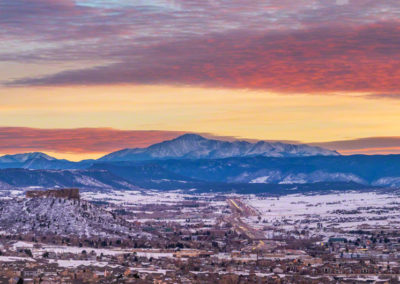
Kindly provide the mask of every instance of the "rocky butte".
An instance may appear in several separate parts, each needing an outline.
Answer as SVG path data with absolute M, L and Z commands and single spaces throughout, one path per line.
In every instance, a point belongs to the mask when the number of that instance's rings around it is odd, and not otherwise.
M 26 198 L 47 198 L 51 197 L 55 198 L 74 199 L 80 199 L 79 189 L 75 188 L 67 188 L 65 189 L 44 190 L 39 190 L 27 191 L 26 194 Z

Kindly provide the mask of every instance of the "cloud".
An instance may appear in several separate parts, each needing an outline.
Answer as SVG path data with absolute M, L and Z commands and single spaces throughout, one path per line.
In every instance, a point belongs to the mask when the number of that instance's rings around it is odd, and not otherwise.
M 65 0 L 0 0 L 0 23 L 2 27 L 0 34 L 1 40 L 22 40 L 25 44 L 34 42 L 39 43 L 54 44 L 58 42 L 73 42 L 76 47 L 88 39 L 97 39 L 95 43 L 91 41 L 92 45 L 101 45 L 105 47 L 112 45 L 123 45 L 127 42 L 137 42 L 146 46 L 153 42 L 162 42 L 169 39 L 186 38 L 195 35 L 206 35 L 212 33 L 238 30 L 257 31 L 272 31 L 293 30 L 314 28 L 318 26 L 330 26 L 340 23 L 347 26 L 360 25 L 382 21 L 391 21 L 398 20 L 400 4 L 397 0 L 377 1 L 373 0 L 357 1 L 350 1 L 340 0 L 336 1 L 314 0 L 272 0 L 268 1 L 254 0 L 251 5 L 245 0 L 223 1 L 182 0 L 130 1 L 107 1 L 87 0 L 83 1 Z M 348 3 L 347 5 L 336 5 Z
M 314 145 L 327 148 L 336 150 L 343 154 L 349 155 L 350 154 L 400 154 L 400 137 L 371 137 L 348 140 L 336 141 L 317 143 L 311 143 Z
M 336 0 L 336 4 L 339 5 L 345 5 L 349 4 L 349 0 Z
M 69 62 L 81 63 L 81 70 L 71 70 L 66 67 L 62 72 L 38 78 L 21 78 L 9 80 L 6 86 L 49 86 L 72 85 L 137 84 L 165 84 L 257 89 L 288 93 L 358 92 L 390 94 L 399 90 L 400 2 L 396 0 L 380 1 L 371 0 L 361 1 L 287 0 L 253 1 L 251 6 L 245 0 L 223 1 L 178 0 L 136 1 L 111 1 L 35 0 L 0 0 L 0 37 L 4 47 L 0 47 L 0 61 L 17 62 L 21 65 L 31 61 L 43 67 L 41 74 L 46 74 L 47 63 L 67 67 Z
M 363 95 L 364 98 L 371 99 L 385 99 L 396 100 L 400 99 L 400 93 L 379 93 L 377 94 L 371 94 Z
M 152 144 L 165 140 L 172 139 L 184 133 L 177 131 L 160 131 L 120 130 L 109 128 L 88 128 L 66 129 L 44 129 L 17 127 L 0 127 L 0 153 L 19 153 L 35 151 L 45 151 L 63 153 L 75 153 L 79 154 L 92 153 L 105 153 L 125 148 L 146 147 Z
M 184 40 L 162 43 L 144 48 L 132 49 L 128 46 L 120 49 L 115 59 L 117 63 L 79 70 L 70 70 L 40 78 L 26 78 L 13 81 L 8 85 L 25 86 L 91 85 L 116 84 L 156 84 L 193 85 L 209 87 L 216 87 L 258 89 L 286 93 L 372 92 L 389 94 L 400 90 L 400 22 L 384 22 L 352 28 L 343 25 L 295 31 L 275 32 L 251 32 L 244 30 L 194 37 Z

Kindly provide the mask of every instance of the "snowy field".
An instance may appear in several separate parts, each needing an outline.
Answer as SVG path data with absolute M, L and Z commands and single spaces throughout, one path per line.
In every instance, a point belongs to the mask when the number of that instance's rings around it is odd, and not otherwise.
M 145 191 L 145 193 L 138 191 L 120 191 L 114 190 L 114 191 L 102 193 L 100 192 L 81 192 L 81 197 L 86 200 L 93 201 L 106 201 L 115 204 L 134 205 L 157 204 L 176 204 L 177 202 L 181 202 L 185 200 L 185 196 L 186 198 L 192 197 L 192 195 L 173 192 Z
M 270 227 L 282 229 L 286 231 L 307 229 L 312 232 L 322 231 L 326 232 L 333 231 L 337 232 L 363 229 L 364 230 L 380 228 L 388 228 L 393 229 L 400 228 L 400 213 L 399 209 L 400 201 L 400 197 L 396 195 L 386 194 L 381 194 L 374 192 L 348 192 L 346 193 L 334 193 L 323 195 L 304 195 L 296 194 L 271 198 L 252 196 L 245 197 L 244 201 L 260 213 L 261 220 L 260 222 L 256 216 L 252 217 L 244 218 L 246 222 L 257 228 Z
M 122 249 L 118 248 L 102 249 L 87 247 L 65 246 L 54 245 L 42 244 L 38 247 L 35 247 L 35 243 L 30 242 L 18 241 L 11 246 L 14 251 L 22 250 L 27 248 L 31 250 L 34 257 L 40 257 L 46 252 L 58 254 L 74 254 L 78 255 L 85 251 L 89 254 L 93 254 L 97 256 L 103 255 L 106 256 L 116 256 L 129 253 L 136 253 L 134 254 L 140 257 L 155 258 L 173 258 L 173 252 L 161 252 L 157 249 Z M 14 257 L 9 257 L 10 261 L 17 260 L 21 259 Z
M 82 192 L 82 199 L 94 202 L 107 202 L 113 206 L 123 208 L 131 214 L 130 216 L 124 216 L 125 220 L 132 222 L 138 221 L 142 223 L 151 222 L 159 223 L 160 222 L 168 223 L 191 224 L 199 223 L 210 225 L 215 224 L 222 211 L 228 206 L 224 198 L 216 198 L 219 194 L 189 194 L 176 191 L 160 192 L 162 191 L 149 191 L 144 192 L 134 191 L 113 191 L 108 193 L 94 192 Z M 211 205 L 213 210 L 207 210 Z

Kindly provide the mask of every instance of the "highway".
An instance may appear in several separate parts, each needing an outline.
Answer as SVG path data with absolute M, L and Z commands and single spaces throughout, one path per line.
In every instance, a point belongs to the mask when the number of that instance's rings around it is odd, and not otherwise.
M 249 240 L 255 241 L 259 241 L 259 245 L 264 245 L 264 242 L 265 236 L 263 232 L 253 228 L 241 220 L 241 217 L 259 216 L 258 211 L 253 208 L 249 206 L 243 202 L 237 199 L 227 199 L 227 204 L 231 207 L 233 214 L 229 217 L 229 221 L 237 232 L 244 234 Z

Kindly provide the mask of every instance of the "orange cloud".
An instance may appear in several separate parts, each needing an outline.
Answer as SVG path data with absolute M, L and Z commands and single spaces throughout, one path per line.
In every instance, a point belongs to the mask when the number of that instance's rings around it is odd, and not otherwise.
M 18 127 L 0 127 L 0 153 L 19 153 L 33 151 L 45 151 L 63 153 L 76 153 L 80 154 L 93 153 L 104 153 L 124 148 L 145 147 L 161 141 L 175 138 L 184 133 L 177 131 L 134 131 L 120 130 L 109 128 L 88 128 L 66 129 L 42 129 Z
M 376 154 L 400 154 L 400 137 L 369 137 L 365 138 L 362 138 L 350 140 L 334 141 L 330 142 L 316 143 L 311 144 L 339 151 L 342 154 L 348 155 L 359 154 L 367 154 L 371 155 Z
M 341 150 L 340 153 L 344 155 L 354 155 L 358 154 L 369 155 L 383 155 L 396 154 L 400 154 L 400 147 L 389 147 L 385 148 L 365 148 L 359 149 L 345 150 Z

